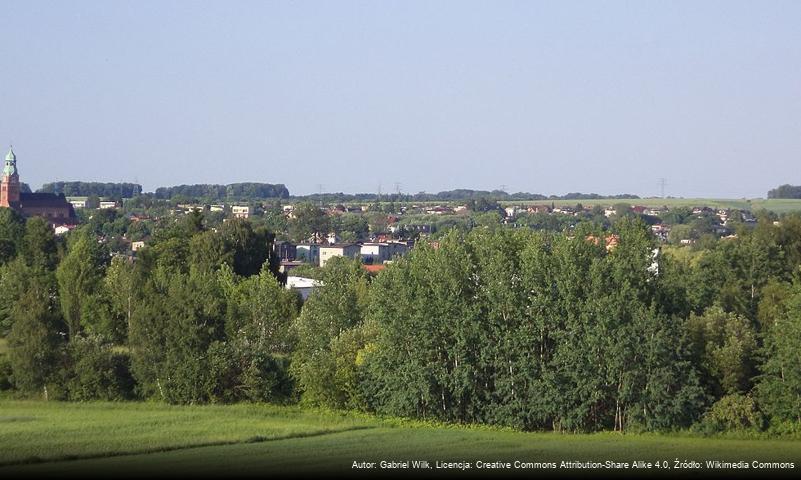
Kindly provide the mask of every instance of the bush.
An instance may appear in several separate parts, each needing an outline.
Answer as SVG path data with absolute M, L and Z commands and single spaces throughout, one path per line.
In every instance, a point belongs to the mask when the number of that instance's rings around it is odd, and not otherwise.
M 111 345 L 102 343 L 97 337 L 76 337 L 69 345 L 70 368 L 67 374 L 67 387 L 69 398 L 73 400 L 125 400 L 133 397 L 134 382 L 130 372 L 130 357 L 126 354 L 113 351 Z
M 0 355 L 0 391 L 11 390 L 13 387 L 13 383 L 11 362 L 6 355 Z
M 732 394 L 723 397 L 709 408 L 701 420 L 693 429 L 704 434 L 710 434 L 728 431 L 755 431 L 762 430 L 765 425 L 765 420 L 756 403 L 750 395 Z

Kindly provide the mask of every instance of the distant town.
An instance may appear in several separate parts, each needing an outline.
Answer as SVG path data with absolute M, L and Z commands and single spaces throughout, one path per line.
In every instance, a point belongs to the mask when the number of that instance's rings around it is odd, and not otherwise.
M 251 183 L 230 185 L 187 185 L 158 189 L 152 194 L 143 194 L 141 185 L 88 182 L 53 182 L 34 193 L 18 179 L 15 152 L 10 148 L 6 156 L 0 205 L 14 208 L 26 215 L 44 216 L 51 223 L 57 235 L 62 235 L 85 223 L 103 223 L 99 230 L 101 241 L 107 243 L 113 255 L 135 260 L 139 252 L 150 244 L 155 231 L 175 223 L 181 217 L 200 213 L 211 229 L 231 219 L 247 219 L 257 226 L 262 225 L 275 234 L 274 251 L 280 261 L 280 271 L 286 274 L 299 267 L 323 267 L 330 258 L 339 256 L 360 259 L 365 270 L 374 273 L 381 270 L 396 257 L 404 255 L 421 239 L 437 240 L 438 235 L 452 228 L 468 231 L 476 227 L 493 228 L 501 226 L 559 232 L 570 231 L 583 222 L 593 222 L 607 230 L 619 218 L 636 217 L 645 222 L 659 243 L 686 246 L 707 240 L 737 238 L 737 229 L 756 224 L 757 218 L 750 208 L 735 208 L 657 198 L 641 199 L 635 195 L 603 196 L 595 194 L 572 193 L 561 197 L 525 193 L 509 194 L 503 190 L 481 191 L 463 189 L 435 194 L 321 194 L 292 198 L 284 185 Z M 287 287 L 298 288 L 305 298 L 318 281 L 289 274 Z M 608 248 L 613 248 L 617 240 L 613 233 L 607 237 Z M 778 216 L 765 211 L 772 221 L 778 223 Z M 793 187 L 786 185 L 777 190 L 788 191 Z

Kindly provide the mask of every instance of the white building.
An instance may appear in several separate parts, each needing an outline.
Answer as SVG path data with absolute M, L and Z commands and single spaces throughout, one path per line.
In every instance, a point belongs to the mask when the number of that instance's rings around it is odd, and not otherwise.
M 75 225 L 59 225 L 54 227 L 54 231 L 55 235 L 62 235 L 70 231 L 75 228 Z
M 323 285 L 321 281 L 309 278 L 296 276 L 288 276 L 285 288 L 297 290 L 301 295 L 302 299 L 306 300 L 315 289 Z
M 297 244 L 296 248 L 295 259 L 300 260 L 311 263 L 317 265 L 319 262 L 319 245 L 307 243 Z
M 233 205 L 232 208 L 232 213 L 235 218 L 248 218 L 252 214 L 250 206 L 241 206 Z
M 320 265 L 322 268 L 329 259 L 338 256 L 342 256 L 352 258 L 357 258 L 361 252 L 361 247 L 357 244 L 334 244 L 332 245 L 320 246 L 319 253 L 320 251 Z
M 107 209 L 116 208 L 118 204 L 114 201 L 100 201 L 99 204 L 99 208 L 102 209 Z
M 370 264 L 380 264 L 390 260 L 396 255 L 402 255 L 406 253 L 408 249 L 407 244 L 396 242 L 369 242 L 361 245 L 360 254 L 363 262 Z

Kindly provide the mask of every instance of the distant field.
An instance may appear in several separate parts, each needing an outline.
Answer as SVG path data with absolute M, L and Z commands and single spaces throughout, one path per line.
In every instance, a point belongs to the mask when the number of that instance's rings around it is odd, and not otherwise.
M 763 198 L 743 199 L 709 198 L 645 198 L 631 199 L 623 198 L 617 199 L 612 198 L 601 200 L 560 200 L 504 201 L 499 203 L 506 205 L 548 205 L 552 203 L 557 206 L 570 206 L 580 203 L 585 206 L 598 205 L 608 206 L 620 203 L 626 203 L 630 205 L 641 205 L 645 207 L 697 207 L 704 206 L 718 208 L 736 208 L 750 210 L 757 210 L 761 208 L 778 213 L 801 211 L 801 199 L 767 199 Z
M 765 209 L 780 214 L 795 211 L 801 211 L 801 199 L 708 199 L 700 198 L 696 199 L 674 198 L 647 198 L 643 199 L 614 199 L 592 200 L 557 200 L 527 201 L 520 202 L 510 201 L 500 202 L 505 205 L 521 205 L 544 204 L 548 205 L 552 203 L 558 206 L 572 206 L 580 203 L 585 206 L 592 206 L 596 205 L 609 206 L 621 203 L 651 207 L 665 206 L 670 207 L 682 207 L 705 206 L 717 208 L 732 208 L 754 210 Z
M 4 338 L 0 338 L 0 355 L 7 353 L 8 349 L 7 340 Z
M 682 207 L 707 206 L 715 208 L 728 208 L 745 209 L 755 211 L 763 208 L 778 214 L 792 212 L 801 212 L 801 199 L 766 199 L 762 198 L 748 199 L 721 199 L 699 198 L 653 198 L 631 199 L 614 199 L 582 200 L 539 200 L 535 201 L 509 200 L 499 201 L 502 206 L 517 205 L 549 205 L 553 204 L 557 206 L 573 206 L 579 203 L 585 206 L 592 206 L 596 205 L 609 206 L 621 203 L 651 207 L 665 206 L 670 207 Z M 426 206 L 466 204 L 466 201 L 427 201 L 425 202 L 399 202 Z M 373 202 L 344 202 L 348 204 L 357 204 L 368 205 Z
M 706 460 L 795 462 L 795 470 L 777 470 L 770 473 L 798 473 L 801 462 L 801 441 L 710 439 L 677 436 L 618 434 L 566 435 L 551 433 L 527 433 L 501 429 L 436 426 L 379 419 L 367 416 L 309 411 L 294 407 L 242 405 L 224 406 L 172 406 L 150 403 L 68 403 L 0 400 L 0 466 L 0 476 L 102 476 L 112 474 L 117 477 L 165 474 L 175 476 L 257 476 L 263 478 L 282 473 L 402 475 L 411 478 L 420 473 L 480 474 L 484 476 L 513 473 L 530 477 L 556 473 L 575 474 L 576 470 L 476 470 L 476 461 L 544 462 L 579 461 L 666 461 L 671 468 L 676 459 L 702 462 Z M 382 461 L 428 460 L 433 468 L 437 461 L 470 462 L 470 470 L 432 468 L 421 472 L 398 470 L 351 470 L 354 461 L 378 462 Z M 649 469 L 647 474 L 684 473 L 673 470 Z M 641 475 L 644 471 L 628 469 L 614 472 Z M 688 473 L 704 473 L 701 468 Z M 752 471 L 755 477 L 766 473 Z

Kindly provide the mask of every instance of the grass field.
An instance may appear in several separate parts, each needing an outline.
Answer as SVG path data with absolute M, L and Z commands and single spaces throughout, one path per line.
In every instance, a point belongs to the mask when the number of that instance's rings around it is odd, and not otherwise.
M 596 205 L 609 206 L 621 203 L 651 207 L 666 206 L 670 208 L 683 207 L 708 206 L 715 208 L 734 208 L 755 211 L 763 208 L 778 214 L 797 211 L 801 211 L 801 199 L 713 199 L 699 198 L 695 199 L 687 198 L 645 198 L 641 199 L 614 199 L 592 200 L 561 200 L 525 201 L 521 202 L 507 201 L 499 202 L 504 205 L 530 205 L 535 204 L 540 205 L 553 203 L 557 206 L 572 206 L 580 203 L 585 206 L 592 206 Z
M 7 344 L 7 340 L 4 338 L 0 338 L 0 355 L 7 353 L 8 348 Z
M 170 406 L 152 403 L 70 403 L 0 400 L 0 476 L 139 476 L 163 474 L 174 476 L 269 476 L 276 473 L 357 474 L 456 474 L 471 473 L 485 476 L 505 474 L 575 474 L 575 470 L 477 469 L 477 461 L 541 462 L 582 461 L 667 461 L 672 468 L 675 459 L 703 462 L 707 460 L 794 462 L 794 470 L 771 470 L 773 474 L 798 474 L 801 463 L 801 441 L 716 439 L 677 436 L 617 434 L 567 435 L 551 433 L 527 433 L 501 429 L 438 426 L 348 414 L 304 410 L 300 408 L 257 405 L 207 406 Z M 433 468 L 437 462 L 470 462 L 470 469 L 380 470 L 380 461 L 428 460 Z M 374 470 L 354 470 L 352 462 L 377 462 Z M 651 469 L 648 474 L 678 473 L 674 470 Z M 644 470 L 624 469 L 617 473 L 642 474 Z M 686 470 L 691 473 L 704 473 L 708 470 Z

